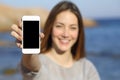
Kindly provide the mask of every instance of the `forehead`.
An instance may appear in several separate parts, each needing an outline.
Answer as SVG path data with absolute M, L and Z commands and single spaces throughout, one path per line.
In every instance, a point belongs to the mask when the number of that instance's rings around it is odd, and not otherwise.
M 63 11 L 59 13 L 56 17 L 55 22 L 59 22 L 68 23 L 72 23 L 77 24 L 78 22 L 76 15 L 68 10 L 67 11 Z

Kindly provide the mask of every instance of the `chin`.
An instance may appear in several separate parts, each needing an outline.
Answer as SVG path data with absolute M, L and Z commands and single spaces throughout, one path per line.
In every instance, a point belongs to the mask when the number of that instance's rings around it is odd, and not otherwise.
M 69 48 L 65 48 L 61 46 L 62 47 L 58 48 L 60 52 L 65 52 L 69 50 Z

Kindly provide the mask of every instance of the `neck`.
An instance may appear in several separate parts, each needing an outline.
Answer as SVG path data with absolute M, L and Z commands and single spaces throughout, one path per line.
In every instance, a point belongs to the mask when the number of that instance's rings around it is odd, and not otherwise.
M 63 67 L 68 67 L 72 66 L 73 62 L 73 60 L 72 56 L 71 51 L 67 51 L 62 53 L 60 51 L 60 53 L 55 50 L 56 49 L 51 49 L 50 52 L 50 56 L 54 61 L 60 65 L 65 66 Z

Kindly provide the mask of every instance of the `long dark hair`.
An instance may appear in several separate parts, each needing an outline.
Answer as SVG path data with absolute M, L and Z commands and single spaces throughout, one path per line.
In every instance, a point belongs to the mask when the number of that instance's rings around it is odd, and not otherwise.
M 75 4 L 69 1 L 61 1 L 63 2 L 59 2 L 51 11 L 49 15 L 45 24 L 43 32 L 45 35 L 45 36 L 42 41 L 41 44 L 41 53 L 45 53 L 47 51 L 51 49 L 52 45 L 51 33 L 53 28 L 53 25 L 57 15 L 63 11 L 69 10 L 71 12 L 75 15 L 76 15 L 76 16 L 78 20 L 79 29 L 78 38 L 76 42 L 72 47 L 71 51 L 74 59 L 77 60 L 85 56 L 84 40 L 84 29 L 82 17 L 79 10 Z

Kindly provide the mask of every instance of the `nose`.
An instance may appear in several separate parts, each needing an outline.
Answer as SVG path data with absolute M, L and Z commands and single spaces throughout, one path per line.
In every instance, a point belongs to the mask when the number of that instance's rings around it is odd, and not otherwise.
M 65 38 L 69 37 L 69 30 L 66 28 L 64 28 L 62 36 Z

